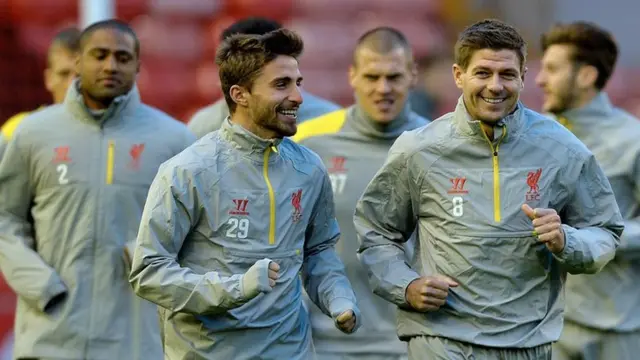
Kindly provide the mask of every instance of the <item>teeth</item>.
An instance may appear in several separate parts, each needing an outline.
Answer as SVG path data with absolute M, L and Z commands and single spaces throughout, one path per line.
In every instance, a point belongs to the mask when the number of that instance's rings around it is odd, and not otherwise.
M 278 112 L 283 115 L 296 118 L 297 116 L 297 110 L 279 110 Z
M 498 99 L 488 98 L 484 98 L 483 96 L 483 100 L 489 103 L 493 104 L 497 104 L 502 102 L 506 99 L 502 98 Z

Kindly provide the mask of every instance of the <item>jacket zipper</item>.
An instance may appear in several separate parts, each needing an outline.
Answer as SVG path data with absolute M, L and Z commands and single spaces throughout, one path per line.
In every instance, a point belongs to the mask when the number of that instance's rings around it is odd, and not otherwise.
M 497 224 L 501 222 L 501 201 L 500 197 L 501 193 L 500 184 L 499 152 L 499 147 L 507 132 L 507 127 L 505 125 L 501 136 L 495 146 L 489 138 L 483 129 L 481 129 L 483 135 L 488 142 L 491 149 L 492 155 L 493 179 L 494 216 L 494 220 Z
M 272 151 L 277 152 L 276 148 L 272 146 L 268 146 L 264 153 L 263 170 L 263 174 L 266 185 L 268 190 L 269 200 L 269 229 L 268 240 L 270 245 L 275 245 L 276 219 L 276 207 L 275 194 L 271 182 L 269 178 L 269 158 Z
M 108 143 L 107 155 L 106 168 L 106 184 L 109 185 L 113 183 L 114 158 L 115 148 L 114 141 L 110 140 Z

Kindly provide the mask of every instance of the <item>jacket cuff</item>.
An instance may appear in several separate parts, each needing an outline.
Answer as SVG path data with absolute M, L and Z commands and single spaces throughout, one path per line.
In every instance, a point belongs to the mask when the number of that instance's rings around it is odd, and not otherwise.
M 400 286 L 398 294 L 394 294 L 394 303 L 399 307 L 403 309 L 410 310 L 414 310 L 407 300 L 406 295 L 407 289 L 410 284 L 415 280 L 420 278 L 421 276 L 416 273 L 412 271 L 403 276 L 398 284 Z
M 565 242 L 563 251 L 558 254 L 551 253 L 559 262 L 564 264 L 571 265 L 576 262 L 572 259 L 575 255 L 575 240 L 572 233 L 576 230 L 567 225 L 562 225 L 562 230 L 564 234 L 564 240 Z
M 330 310 L 331 316 L 337 326 L 337 317 L 345 311 L 352 310 L 356 319 L 356 324 L 352 332 L 353 333 L 360 327 L 361 323 L 361 314 L 357 306 L 351 299 L 343 297 L 336 297 L 331 301 L 330 306 Z
M 46 289 L 40 300 L 37 301 L 37 307 L 41 312 L 45 312 L 51 309 L 59 301 L 63 300 L 64 296 L 62 295 L 66 295 L 67 291 L 66 287 L 55 273 L 53 273 L 50 278 Z

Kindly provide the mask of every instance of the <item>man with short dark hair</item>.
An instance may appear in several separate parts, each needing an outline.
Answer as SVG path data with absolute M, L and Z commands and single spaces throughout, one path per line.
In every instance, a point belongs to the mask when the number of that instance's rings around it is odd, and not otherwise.
M 316 306 L 310 305 L 312 332 L 319 360 L 361 359 L 366 360 L 389 360 L 406 359 L 407 347 L 396 336 L 396 307 L 373 294 L 369 285 L 366 271 L 357 259 L 357 238 L 353 223 L 353 212 L 359 196 L 377 171 L 382 165 L 393 142 L 401 133 L 426 125 L 428 121 L 411 111 L 408 101 L 408 94 L 416 79 L 416 70 L 411 47 L 403 34 L 394 28 L 379 27 L 368 31 L 360 37 L 354 50 L 354 60 L 349 70 L 350 82 L 356 96 L 356 103 L 347 109 L 336 111 L 305 122 L 298 126 L 298 133 L 291 139 L 309 148 L 320 156 L 328 168 L 334 194 L 337 216 L 342 233 L 342 239 L 337 248 L 357 296 L 362 315 L 362 328 L 357 334 L 346 336 L 335 329 L 331 322 Z
M 44 71 L 44 81 L 46 89 L 51 95 L 54 104 L 62 103 L 66 94 L 68 88 L 75 76 L 75 61 L 79 48 L 79 43 L 80 31 L 73 27 L 60 30 L 54 37 L 47 52 L 47 65 Z M 7 143 L 11 138 L 15 130 L 25 117 L 32 113 L 31 111 L 26 111 L 13 116 L 4 123 L 0 129 L 0 158 L 1 158 Z
M 138 228 L 148 190 L 160 164 L 179 153 L 196 139 L 183 124 L 163 113 L 142 103 L 135 85 L 135 78 L 140 66 L 138 41 L 134 32 L 125 24 L 115 20 L 105 20 L 92 25 L 83 32 L 76 69 L 79 78 L 71 84 L 63 103 L 48 107 L 27 117 L 16 130 L 0 163 L 0 268 L 8 283 L 18 296 L 14 356 L 18 359 L 117 359 L 135 360 L 163 358 L 156 306 L 136 296 L 128 283 L 130 253 Z
M 141 222 L 130 280 L 137 294 L 164 308 L 165 350 L 167 358 L 247 359 L 313 359 L 313 347 L 308 316 L 302 301 L 302 284 L 311 299 L 341 332 L 352 333 L 361 321 L 356 300 L 335 248 L 340 232 L 336 219 L 330 180 L 325 167 L 316 154 L 286 138 L 297 134 L 297 111 L 302 101 L 300 90 L 302 80 L 297 60 L 303 49 L 303 42 L 297 34 L 284 28 L 262 35 L 234 35 L 223 42 L 216 55 L 222 87 L 231 116 L 225 120 L 220 130 L 210 133 L 161 167 L 152 185 Z
M 385 163 L 364 192 L 356 208 L 355 225 L 361 241 L 360 258 L 368 271 L 374 292 L 400 307 L 398 335 L 409 343 L 409 359 L 550 359 L 551 343 L 558 340 L 562 327 L 564 273 L 596 273 L 613 258 L 623 227 L 622 219 L 606 177 L 593 156 L 580 141 L 562 126 L 524 107 L 518 100 L 524 81 L 526 43 L 515 28 L 497 20 L 484 20 L 470 26 L 461 33 L 455 47 L 454 81 L 463 92 L 454 111 L 420 129 L 406 132 L 395 142 Z M 407 261 L 402 245 L 418 227 L 418 241 L 412 261 Z
M 611 359 L 630 360 L 638 358 L 640 349 L 640 273 L 640 178 L 640 121 L 630 114 L 612 105 L 607 95 L 603 90 L 613 72 L 618 57 L 618 47 L 613 37 L 608 31 L 586 21 L 556 25 L 542 36 L 542 49 L 544 53 L 541 70 L 535 80 L 545 93 L 544 109 L 574 133 L 595 155 L 609 179 L 625 221 L 625 229 L 615 257 L 600 273 L 591 276 L 569 275 L 566 284 L 566 296 L 565 325 L 559 342 L 554 345 L 554 359 Z
M 221 127 L 223 122 L 229 114 L 227 103 L 223 97 L 216 102 L 198 111 L 189 121 L 188 126 L 191 131 L 199 138 L 210 132 L 217 130 Z M 246 34 L 261 35 L 282 28 L 282 25 L 275 21 L 266 18 L 258 17 L 250 17 L 238 21 L 223 31 L 220 41 L 223 41 L 232 35 L 237 34 Z M 297 116 L 298 123 L 340 109 L 338 105 L 302 90 L 303 102 L 300 106 Z

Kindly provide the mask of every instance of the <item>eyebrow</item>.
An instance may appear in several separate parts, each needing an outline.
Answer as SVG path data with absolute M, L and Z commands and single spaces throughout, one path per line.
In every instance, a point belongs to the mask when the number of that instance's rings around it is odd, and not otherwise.
M 286 76 L 284 77 L 279 77 L 272 80 L 271 83 L 275 83 L 279 81 L 293 81 L 295 80 L 291 77 Z M 296 82 L 300 81 L 300 83 L 303 79 L 303 77 L 299 77 L 295 79 Z

